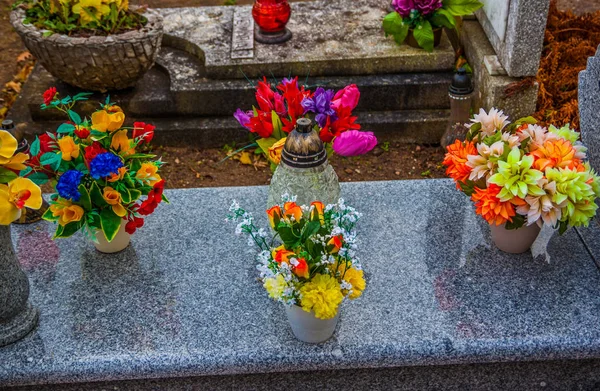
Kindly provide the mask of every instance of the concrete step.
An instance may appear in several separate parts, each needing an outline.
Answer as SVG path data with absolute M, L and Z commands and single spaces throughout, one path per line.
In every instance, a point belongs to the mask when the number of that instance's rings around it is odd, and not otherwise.
M 553 236 L 548 247 L 551 263 L 534 259 L 531 254 L 507 254 L 496 249 L 490 242 L 489 226 L 473 212 L 472 202 L 456 189 L 451 179 L 342 183 L 342 197 L 364 215 L 357 227 L 360 238 L 359 252 L 368 284 L 361 299 L 342 304 L 340 321 L 333 337 L 323 344 L 311 345 L 296 341 L 287 322 L 283 306 L 270 300 L 256 277 L 255 262 L 244 239 L 234 236 L 235 226 L 223 223 L 231 199 L 236 199 L 255 215 L 258 226 L 268 226 L 264 211 L 267 187 L 167 190 L 171 205 L 160 205 L 122 253 L 102 255 L 80 233 L 66 240 L 50 240 L 55 227 L 47 222 L 12 227 L 13 242 L 31 285 L 31 302 L 41 310 L 39 327 L 23 340 L 0 349 L 0 387 L 23 386 L 22 390 L 345 390 L 449 390 L 453 391 L 548 390 L 598 390 L 600 385 L 600 272 L 593 259 L 598 255 L 583 242 L 577 229 Z M 596 223 L 588 229 L 600 230 Z

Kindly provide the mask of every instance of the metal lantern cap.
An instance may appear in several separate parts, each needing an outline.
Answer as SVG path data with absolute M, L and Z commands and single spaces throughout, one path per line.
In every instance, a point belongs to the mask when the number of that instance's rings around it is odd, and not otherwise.
M 312 120 L 305 118 L 298 119 L 295 129 L 288 135 L 288 136 L 281 155 L 282 162 L 291 167 L 298 168 L 310 168 L 319 166 L 327 161 L 327 154 L 324 145 L 319 136 L 312 128 Z
M 470 76 L 467 73 L 465 68 L 461 66 L 454 75 L 452 81 L 451 85 L 449 88 L 449 93 L 456 95 L 467 95 L 472 93 L 474 89 Z

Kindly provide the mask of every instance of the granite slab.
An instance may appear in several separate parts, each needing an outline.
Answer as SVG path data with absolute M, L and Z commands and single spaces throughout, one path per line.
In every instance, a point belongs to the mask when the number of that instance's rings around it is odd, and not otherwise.
M 243 238 L 236 237 L 224 220 L 231 199 L 237 199 L 265 223 L 266 187 L 172 190 L 167 193 L 173 204 L 160 206 L 124 252 L 111 256 L 98 254 L 81 236 L 54 242 L 50 240 L 52 226 L 47 223 L 13 228 L 13 240 L 21 263 L 31 279 L 31 302 L 41 309 L 40 327 L 24 340 L 0 349 L 0 386 L 143 379 L 375 368 L 595 359 L 600 359 L 600 273 L 587 248 L 574 230 L 550 240 L 551 264 L 534 261 L 529 254 L 509 255 L 489 246 L 489 228 L 474 216 L 471 202 L 448 180 L 343 183 L 342 196 L 365 215 L 360 223 L 361 255 L 369 284 L 362 298 L 343 306 L 341 320 L 333 338 L 322 345 L 308 345 L 295 340 L 288 326 L 283 307 L 269 300 L 256 278 L 254 262 Z
M 214 79 L 237 79 L 254 78 L 272 74 L 279 77 L 292 75 L 331 76 L 440 71 L 452 71 L 455 55 L 451 44 L 445 34 L 439 47 L 431 53 L 405 45 L 398 45 L 390 38 L 386 38 L 381 25 L 383 17 L 389 12 L 387 3 L 377 0 L 322 0 L 317 1 L 291 3 L 292 15 L 287 27 L 294 33 L 291 40 L 283 44 L 268 45 L 255 42 L 253 56 L 246 58 L 232 58 L 234 24 L 234 12 L 251 14 L 251 6 L 170 8 L 158 9 L 164 19 L 164 43 L 168 46 L 174 46 L 194 54 L 204 62 L 207 76 Z

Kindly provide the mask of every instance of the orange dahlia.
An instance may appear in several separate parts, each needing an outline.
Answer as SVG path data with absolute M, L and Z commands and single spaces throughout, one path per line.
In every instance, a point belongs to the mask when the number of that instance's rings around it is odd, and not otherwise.
M 575 157 L 576 151 L 571 143 L 567 140 L 561 138 L 553 140 L 548 140 L 531 154 L 534 158 L 534 167 L 540 171 L 544 171 L 548 168 L 563 168 L 576 169 L 581 163 L 581 161 Z
M 477 155 L 478 153 L 475 145 L 471 142 L 467 141 L 463 143 L 459 140 L 456 140 L 455 143 L 447 146 L 447 152 L 443 164 L 447 166 L 446 174 L 457 182 L 457 188 L 460 190 L 459 182 L 463 182 L 467 180 L 472 170 L 472 168 L 467 165 L 467 155 Z
M 521 199 L 516 199 L 515 202 L 501 202 L 497 196 L 502 189 L 499 185 L 491 184 L 486 189 L 482 189 L 475 187 L 471 198 L 475 203 L 476 209 L 476 213 L 480 215 L 490 224 L 500 225 L 506 223 L 507 221 L 512 222 L 512 217 L 516 215 L 513 203 L 519 204 L 523 202 Z

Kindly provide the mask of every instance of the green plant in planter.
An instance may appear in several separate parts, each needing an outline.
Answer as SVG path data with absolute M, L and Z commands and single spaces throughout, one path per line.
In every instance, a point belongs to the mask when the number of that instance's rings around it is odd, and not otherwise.
M 56 33 L 70 35 L 81 35 L 114 34 L 143 27 L 147 23 L 147 19 L 142 14 L 129 9 L 129 0 L 19 0 L 12 6 L 25 9 L 26 15 L 25 24 L 33 24 L 36 28 L 49 30 L 45 35 Z
M 484 5 L 477 0 L 393 0 L 392 5 L 395 10 L 387 15 L 383 21 L 383 28 L 386 36 L 391 35 L 398 44 L 404 43 L 411 29 L 415 39 L 420 47 L 430 52 L 434 49 L 434 29 L 445 27 L 452 29 L 456 29 L 456 21 L 455 17 L 459 17 L 470 14 Z

